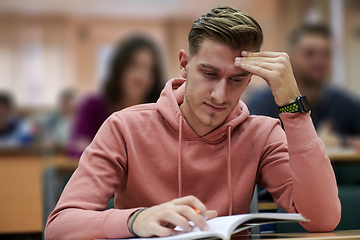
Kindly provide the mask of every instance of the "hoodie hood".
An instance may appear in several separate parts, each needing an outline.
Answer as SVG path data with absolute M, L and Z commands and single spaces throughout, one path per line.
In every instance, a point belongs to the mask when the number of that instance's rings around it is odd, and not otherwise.
M 183 103 L 185 91 L 186 79 L 172 79 L 167 82 L 165 87 L 161 93 L 160 97 L 156 104 L 157 111 L 159 111 L 169 125 L 174 131 L 179 132 L 180 117 L 182 114 L 180 110 L 179 105 Z M 189 140 L 194 139 L 201 139 L 207 142 L 212 143 L 218 142 L 226 136 L 229 126 L 231 130 L 241 123 L 249 116 L 249 112 L 245 104 L 240 100 L 233 110 L 228 116 L 225 121 L 224 124 L 207 134 L 203 136 L 200 136 L 195 133 L 186 122 L 182 116 L 181 118 L 183 126 L 182 131 L 182 135 L 183 139 Z

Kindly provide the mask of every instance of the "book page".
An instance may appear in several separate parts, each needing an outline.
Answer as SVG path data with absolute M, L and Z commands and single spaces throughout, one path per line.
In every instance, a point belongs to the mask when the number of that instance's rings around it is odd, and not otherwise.
M 233 233 L 234 228 L 236 228 L 239 221 L 242 221 L 239 219 L 245 219 L 249 217 L 249 214 L 245 214 L 241 215 L 227 216 L 222 217 L 218 217 L 207 221 L 208 224 L 211 232 L 217 233 L 222 235 L 226 237 L 228 240 Z
M 211 219 L 207 221 L 210 229 L 209 231 L 202 231 L 196 226 L 192 222 L 188 222 L 194 227 L 193 231 L 189 233 L 185 233 L 181 228 L 177 227 L 174 229 L 177 231 L 177 235 L 161 238 L 161 240 L 173 240 L 208 239 L 220 238 L 223 239 L 230 239 L 231 235 L 238 232 L 254 226 L 274 222 L 302 221 L 307 221 L 300 214 L 276 213 L 256 213 L 254 214 L 245 214 L 229 216 L 224 216 Z M 146 240 L 153 240 L 154 237 L 150 238 L 140 238 Z

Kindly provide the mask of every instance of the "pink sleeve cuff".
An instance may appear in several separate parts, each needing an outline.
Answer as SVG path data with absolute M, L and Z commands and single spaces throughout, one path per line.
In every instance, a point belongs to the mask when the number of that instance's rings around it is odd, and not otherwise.
M 131 209 L 113 209 L 111 213 L 104 219 L 103 228 L 103 234 L 105 238 L 128 238 L 133 237 L 128 228 L 128 219 L 130 215 L 141 208 L 133 208 Z
M 288 145 L 288 149 L 292 149 L 302 147 L 315 142 L 315 141 L 319 140 L 310 115 L 310 111 L 306 113 L 283 113 L 279 114 L 280 117 L 283 123 L 287 139 Z

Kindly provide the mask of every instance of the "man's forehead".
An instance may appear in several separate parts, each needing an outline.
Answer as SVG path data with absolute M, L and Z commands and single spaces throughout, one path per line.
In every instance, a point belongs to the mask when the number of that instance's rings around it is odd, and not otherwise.
M 241 49 L 235 49 L 225 43 L 223 43 L 217 40 L 209 39 L 204 39 L 200 45 L 200 46 L 196 54 L 195 55 L 211 53 L 212 55 L 215 51 L 216 52 L 220 55 L 218 56 L 224 56 L 224 54 L 234 54 L 240 56 L 241 52 Z
M 194 61 L 198 66 L 203 66 L 205 65 L 211 68 L 216 68 L 219 70 L 225 67 L 233 67 L 233 68 L 241 71 L 242 69 L 235 67 L 234 62 L 236 57 L 239 57 L 241 53 L 241 50 L 236 50 L 225 44 L 211 39 L 207 39 L 203 41 L 197 53 L 192 56 L 191 57 L 190 61 Z

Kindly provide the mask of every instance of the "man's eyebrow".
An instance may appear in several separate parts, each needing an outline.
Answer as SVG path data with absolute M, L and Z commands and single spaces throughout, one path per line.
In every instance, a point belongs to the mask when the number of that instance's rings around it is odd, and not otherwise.
M 235 74 L 231 76 L 233 77 L 246 77 L 250 75 L 250 72 L 246 71 L 240 74 Z
M 221 70 L 209 64 L 205 64 L 203 63 L 199 65 L 204 68 L 208 68 L 217 72 L 221 72 L 219 71 Z
M 209 64 L 201 63 L 203 64 L 200 64 L 201 67 L 210 69 L 217 72 L 221 72 L 219 71 L 221 70 Z M 232 75 L 232 77 L 246 77 L 250 75 L 250 72 L 246 71 L 242 72 L 244 73 L 236 74 Z

